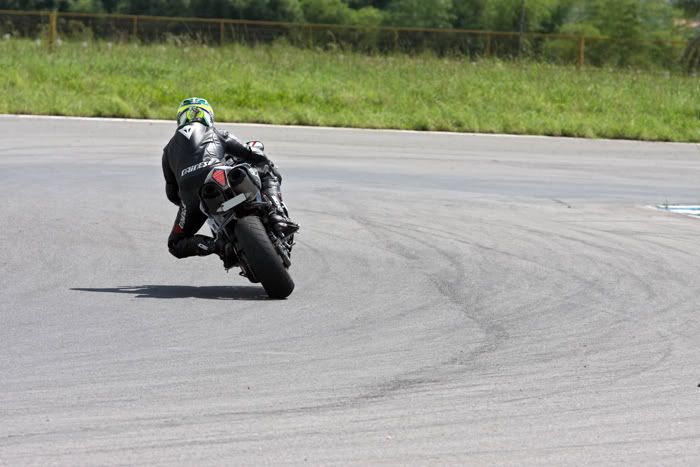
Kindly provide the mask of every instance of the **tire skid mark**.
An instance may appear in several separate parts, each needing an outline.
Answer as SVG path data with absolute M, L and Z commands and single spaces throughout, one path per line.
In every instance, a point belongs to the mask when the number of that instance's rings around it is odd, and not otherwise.
M 633 376 L 637 376 L 660 365 L 669 358 L 673 351 L 673 346 L 669 344 L 669 337 L 655 329 L 654 331 L 661 341 L 666 343 L 664 350 L 659 358 L 647 365 L 625 372 L 617 372 L 614 380 L 619 381 Z M 589 242 L 573 236 L 564 236 L 558 235 L 558 240 L 562 239 L 583 244 L 587 247 L 596 250 L 605 250 L 618 254 L 624 252 L 624 248 L 615 248 L 593 242 Z M 651 299 L 656 295 L 650 285 L 642 278 L 631 272 L 630 268 L 618 268 L 618 271 L 633 279 L 645 293 L 647 299 Z M 444 294 L 453 298 L 453 303 L 461 306 L 458 290 L 453 289 L 452 284 L 460 282 L 456 280 L 442 282 L 436 280 L 435 284 Z M 406 233 L 405 229 L 400 228 L 404 226 L 398 226 L 375 222 L 375 225 L 379 225 L 395 234 L 404 236 L 420 243 L 418 239 Z M 583 282 L 582 287 L 565 297 L 570 298 L 590 292 L 588 286 L 593 282 L 589 280 Z M 455 259 L 450 255 L 434 247 L 455 269 L 460 268 Z M 603 312 L 619 318 L 619 322 L 634 321 L 631 316 L 607 312 Z M 455 237 L 443 236 L 441 238 L 466 244 L 473 247 L 479 246 Z M 619 332 L 613 328 L 599 337 L 606 338 Z M 543 235 L 545 231 L 530 229 L 530 234 Z M 613 261 L 604 265 L 613 269 L 617 266 Z M 432 246 L 423 241 L 425 246 Z M 420 229 L 424 226 L 413 226 Z M 571 275 L 569 271 L 561 271 Z M 494 250 L 498 253 L 505 253 L 500 251 Z M 475 357 L 469 355 L 467 359 Z M 585 234 L 589 232 L 578 232 Z M 519 257 L 517 259 L 528 259 Z M 523 308 L 528 307 L 524 304 Z
M 380 227 L 396 236 L 403 237 L 433 250 L 444 258 L 456 270 L 457 274 L 447 273 L 444 278 L 427 277 L 447 300 L 464 312 L 467 318 L 477 323 L 487 337 L 488 342 L 480 344 L 474 349 L 462 357 L 466 361 L 470 361 L 480 355 L 491 352 L 497 348 L 500 341 L 506 338 L 505 332 L 497 326 L 489 324 L 485 320 L 475 318 L 470 310 L 466 308 L 454 285 L 449 283 L 448 277 L 456 276 L 461 279 L 466 277 L 466 273 L 461 264 L 455 260 L 448 254 L 424 240 L 418 238 L 401 229 L 401 225 L 389 225 L 365 219 L 362 223 L 370 229 Z M 433 384 L 449 376 L 455 369 L 445 372 L 445 365 L 453 366 L 454 362 L 450 359 L 429 366 L 425 366 L 393 378 L 393 379 L 364 396 L 368 399 L 375 399 L 388 396 L 400 390 L 416 389 L 426 384 Z M 416 261 L 420 258 L 413 254 L 406 254 L 407 248 L 384 240 L 385 247 L 410 261 Z M 442 374 L 441 378 L 428 378 L 419 376 L 428 373 L 435 373 Z M 374 235 L 383 241 L 385 236 L 378 231 Z M 454 334 L 459 333 L 461 329 L 457 328 L 450 333 Z M 474 309 L 478 308 L 477 304 Z

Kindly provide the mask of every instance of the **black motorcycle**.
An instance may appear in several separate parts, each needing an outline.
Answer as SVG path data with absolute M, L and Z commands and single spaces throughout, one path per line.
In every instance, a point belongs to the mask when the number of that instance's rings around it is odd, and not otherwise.
M 268 220 L 274 206 L 262 196 L 260 177 L 256 168 L 248 164 L 229 161 L 228 164 L 215 166 L 209 173 L 199 191 L 200 207 L 207 216 L 209 225 L 213 234 L 219 242 L 223 238 L 226 242 L 224 262 L 227 268 L 236 266 L 241 268 L 241 275 L 248 278 L 252 283 L 261 283 L 268 295 L 272 298 L 280 299 L 288 297 L 294 289 L 295 285 L 288 271 L 291 264 L 290 256 L 294 241 L 293 234 L 285 237 L 275 230 Z

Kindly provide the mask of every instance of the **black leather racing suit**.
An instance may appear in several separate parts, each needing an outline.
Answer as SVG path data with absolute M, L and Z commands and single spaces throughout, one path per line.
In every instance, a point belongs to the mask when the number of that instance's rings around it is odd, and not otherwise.
M 260 170 L 263 191 L 276 205 L 279 197 L 279 183 L 281 179 L 273 164 L 261 153 L 253 151 L 230 133 L 196 122 L 178 129 L 163 151 L 162 166 L 166 184 L 165 188 L 168 199 L 180 207 L 176 219 L 168 240 L 169 251 L 176 257 L 203 256 L 216 252 L 214 241 L 211 237 L 196 234 L 206 220 L 206 216 L 200 211 L 198 192 L 212 166 L 224 161 L 226 154 L 256 165 Z

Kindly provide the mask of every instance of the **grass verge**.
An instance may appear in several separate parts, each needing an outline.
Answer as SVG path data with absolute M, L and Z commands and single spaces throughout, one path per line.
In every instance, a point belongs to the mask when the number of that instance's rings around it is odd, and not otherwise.
M 441 58 L 430 55 L 414 56 L 380 56 L 298 49 L 286 45 L 256 46 L 233 45 L 221 47 L 64 42 L 54 53 L 48 53 L 45 46 L 28 40 L 0 40 L 0 113 L 49 114 L 58 115 L 172 119 L 180 99 L 195 95 L 208 98 L 214 106 L 219 121 L 521 134 L 700 142 L 700 82 L 698 78 L 665 74 L 588 68 L 581 72 L 569 67 L 533 63 L 471 62 L 462 58 Z

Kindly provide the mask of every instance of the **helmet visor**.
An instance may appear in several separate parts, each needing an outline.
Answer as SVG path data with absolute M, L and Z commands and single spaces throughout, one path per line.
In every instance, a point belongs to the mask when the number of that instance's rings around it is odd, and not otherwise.
M 196 121 L 200 121 L 208 126 L 212 126 L 214 121 L 214 113 L 213 109 L 207 100 L 200 98 L 194 97 L 183 100 L 178 109 L 177 114 L 178 127 Z
M 206 108 L 200 105 L 192 105 L 192 106 L 181 108 L 178 114 L 178 126 L 181 126 L 198 121 L 208 126 L 213 126 L 214 121 L 212 113 Z

